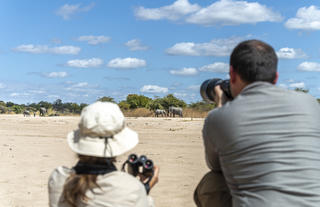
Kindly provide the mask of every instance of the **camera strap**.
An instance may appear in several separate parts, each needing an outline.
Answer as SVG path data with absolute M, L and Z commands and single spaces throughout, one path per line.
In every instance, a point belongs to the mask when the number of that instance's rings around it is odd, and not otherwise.
M 117 170 L 115 166 L 111 161 L 107 160 L 106 163 L 100 164 L 85 163 L 80 161 L 72 168 L 75 170 L 76 174 L 86 174 L 99 175 L 103 175 Z

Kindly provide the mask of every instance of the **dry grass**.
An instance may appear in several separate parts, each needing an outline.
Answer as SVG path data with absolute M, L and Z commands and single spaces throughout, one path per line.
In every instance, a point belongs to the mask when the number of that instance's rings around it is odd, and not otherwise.
M 154 116 L 154 112 L 149 110 L 150 109 L 142 108 L 138 108 L 136 109 L 123 111 L 124 115 L 127 117 L 152 117 Z
M 199 118 L 205 118 L 207 116 L 208 112 L 206 111 L 201 111 L 189 108 L 185 108 L 183 111 L 183 115 L 184 117 Z

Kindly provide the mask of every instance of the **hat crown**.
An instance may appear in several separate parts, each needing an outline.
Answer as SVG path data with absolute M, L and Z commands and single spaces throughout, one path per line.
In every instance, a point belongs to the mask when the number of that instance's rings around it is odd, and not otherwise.
M 117 104 L 109 102 L 96 102 L 86 107 L 82 110 L 80 119 L 79 126 L 80 133 L 84 136 L 97 137 L 97 138 L 102 137 L 107 137 L 112 136 L 118 133 L 125 127 L 124 120 L 124 116 Z

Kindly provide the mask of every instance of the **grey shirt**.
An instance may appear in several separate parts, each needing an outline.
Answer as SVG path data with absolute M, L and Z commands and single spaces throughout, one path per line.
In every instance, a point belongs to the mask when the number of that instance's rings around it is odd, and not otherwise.
M 151 197 L 147 196 L 146 191 L 142 183 L 138 180 L 132 176 L 126 173 L 118 171 L 113 172 L 102 175 L 97 176 L 97 183 L 101 188 L 94 188 L 93 191 L 89 191 L 85 194 L 89 199 L 87 204 L 79 203 L 77 207 L 154 207 L 153 201 Z M 70 207 L 67 203 L 63 202 L 62 195 L 64 183 L 73 171 L 66 167 L 61 166 L 55 169 L 50 176 L 48 184 L 49 196 L 49 207 Z
M 318 103 L 312 96 L 303 93 L 286 90 L 265 82 L 256 82 L 245 87 L 239 95 L 232 101 L 227 103 L 222 107 L 211 111 L 206 119 L 203 130 L 203 134 L 207 163 L 210 169 L 218 171 L 222 170 L 233 198 L 233 207 L 290 207 L 294 206 L 301 207 L 320 207 L 320 107 Z

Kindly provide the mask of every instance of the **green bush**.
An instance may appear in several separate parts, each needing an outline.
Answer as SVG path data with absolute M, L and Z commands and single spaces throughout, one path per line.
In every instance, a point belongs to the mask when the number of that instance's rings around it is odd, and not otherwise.
M 126 99 L 126 102 L 130 105 L 130 109 L 141 108 L 145 108 L 152 99 L 147 97 L 143 95 L 131 94 L 129 94 Z

